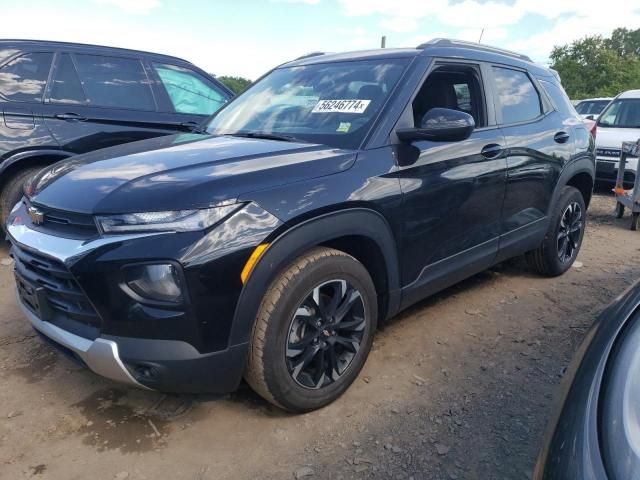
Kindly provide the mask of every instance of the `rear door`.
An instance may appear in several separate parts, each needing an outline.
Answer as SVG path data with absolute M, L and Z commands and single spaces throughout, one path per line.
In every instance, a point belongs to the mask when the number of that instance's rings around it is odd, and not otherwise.
M 141 59 L 137 57 L 115 56 L 81 52 L 60 51 L 56 56 L 45 100 L 44 117 L 46 123 L 63 150 L 76 154 L 138 140 L 175 133 L 175 127 L 159 113 L 151 85 Z
M 56 143 L 51 136 L 42 119 L 43 97 L 53 58 L 53 51 L 16 52 L 5 52 L 0 67 L 0 162 L 6 158 L 18 152 L 26 150 L 57 147 Z
M 507 258 L 538 246 L 544 237 L 547 227 L 547 217 L 553 192 L 563 165 L 570 159 L 574 151 L 574 137 L 571 124 L 565 124 L 563 115 L 553 109 L 527 71 L 509 66 L 493 65 L 490 69 L 493 76 L 494 99 L 496 103 L 496 115 L 505 137 L 507 150 L 507 180 L 501 227 L 500 252 L 499 259 Z
M 159 111 L 164 112 L 174 125 L 178 128 L 199 126 L 206 119 L 221 108 L 232 98 L 232 94 L 224 87 L 208 76 L 186 64 L 171 63 L 150 58 L 147 64 L 150 75 L 155 81 Z

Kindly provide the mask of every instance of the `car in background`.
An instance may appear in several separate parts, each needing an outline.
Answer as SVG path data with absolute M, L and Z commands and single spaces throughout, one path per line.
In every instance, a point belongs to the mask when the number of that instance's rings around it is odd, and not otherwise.
M 599 317 L 587 334 L 564 377 L 559 405 L 538 458 L 533 476 L 534 480 L 627 480 L 640 478 L 640 417 L 637 412 L 640 401 L 640 281 L 616 299 Z
M 171 56 L 117 48 L 46 41 L 0 40 L 0 164 L 0 224 L 3 225 L 11 209 L 20 200 L 24 182 L 42 168 L 65 158 L 106 147 L 168 134 L 191 131 L 233 97 L 233 93 L 210 75 L 187 61 Z
M 596 120 L 605 107 L 611 102 L 612 98 L 610 97 L 606 97 L 602 98 L 597 98 L 585 99 L 578 102 L 575 107 L 577 112 L 585 119 Z
M 640 137 L 640 89 L 623 92 L 618 95 L 605 109 L 598 118 L 597 125 L 596 153 L 597 157 L 596 174 L 598 181 L 616 182 L 622 143 L 626 141 L 636 142 Z M 637 174 L 638 158 L 629 157 L 627 161 L 624 176 L 624 185 L 632 188 Z

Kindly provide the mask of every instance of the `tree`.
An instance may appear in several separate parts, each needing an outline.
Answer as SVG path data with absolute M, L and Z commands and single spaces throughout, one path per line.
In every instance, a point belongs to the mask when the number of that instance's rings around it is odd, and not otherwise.
M 252 81 L 243 77 L 237 76 L 220 76 L 215 78 L 222 83 L 230 89 L 236 94 L 240 93 L 248 87 L 252 82 Z
M 552 62 L 551 67 L 558 71 L 567 94 L 572 98 L 576 99 L 600 96 L 614 96 L 622 91 L 640 87 L 640 29 L 634 31 L 623 28 L 617 28 L 612 34 L 611 38 L 604 38 L 600 36 L 588 36 L 567 45 L 554 47 L 550 56 Z

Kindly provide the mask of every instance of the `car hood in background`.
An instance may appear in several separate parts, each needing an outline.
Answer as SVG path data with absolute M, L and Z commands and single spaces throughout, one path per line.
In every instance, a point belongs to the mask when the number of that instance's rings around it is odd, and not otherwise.
M 44 170 L 34 180 L 30 198 L 33 203 L 57 209 L 86 213 L 121 213 L 202 208 L 234 200 L 243 193 L 340 172 L 349 168 L 355 159 L 355 152 L 312 144 L 222 136 L 215 137 L 201 134 L 183 134 L 156 138 L 100 150 L 59 162 Z
M 609 149 L 621 149 L 622 142 L 629 141 L 636 142 L 640 137 L 640 128 L 624 128 L 604 127 L 598 124 L 597 128 L 596 147 L 602 149 L 604 148 Z

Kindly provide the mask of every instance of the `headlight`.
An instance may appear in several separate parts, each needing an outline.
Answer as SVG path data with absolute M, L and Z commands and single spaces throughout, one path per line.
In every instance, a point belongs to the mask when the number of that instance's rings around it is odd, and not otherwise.
M 137 294 L 144 298 L 159 301 L 177 303 L 182 302 L 182 282 L 180 274 L 177 267 L 172 264 L 148 264 L 146 265 L 137 265 L 126 267 L 125 272 L 125 279 L 127 286 Z
M 136 213 L 102 216 L 97 216 L 96 220 L 103 233 L 161 232 L 182 232 L 203 230 L 217 223 L 236 209 L 238 204 L 206 209 L 201 209 L 155 212 Z

